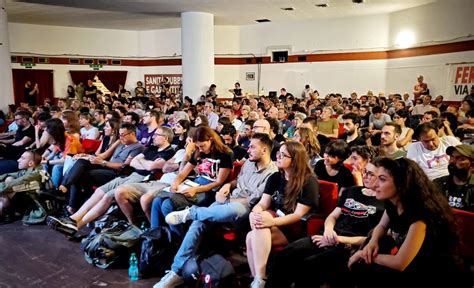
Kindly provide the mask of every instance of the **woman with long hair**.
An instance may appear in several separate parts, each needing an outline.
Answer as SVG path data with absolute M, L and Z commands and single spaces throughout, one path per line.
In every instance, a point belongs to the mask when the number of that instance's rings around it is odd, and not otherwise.
M 190 121 L 182 119 L 182 120 L 177 121 L 177 122 L 173 128 L 174 135 L 175 135 L 171 144 L 176 145 L 175 151 L 176 150 L 183 149 L 186 143 L 186 140 L 188 132 L 191 126 L 191 125 Z
M 151 228 L 162 226 L 165 222 L 165 218 L 169 213 L 192 205 L 207 206 L 214 202 L 214 193 L 211 191 L 220 187 L 225 183 L 233 166 L 233 161 L 232 150 L 222 143 L 221 139 L 217 133 L 207 126 L 197 127 L 194 133 L 192 142 L 187 144 L 192 146 L 186 151 L 195 151 L 190 155 L 185 155 L 185 161 L 190 160 L 176 177 L 169 189 L 170 193 L 159 193 L 157 197 L 153 200 L 151 214 Z M 184 236 L 182 224 L 170 225 L 170 229 L 178 239 Z M 185 181 L 191 173 L 196 170 L 198 175 L 190 184 L 190 180 Z
M 62 120 L 67 133 L 70 135 L 75 136 L 79 139 L 80 139 L 80 126 L 79 119 L 75 111 L 70 110 L 66 110 L 62 112 L 61 116 L 61 120 Z
M 264 287 L 266 276 L 266 266 L 272 245 L 285 245 L 304 236 L 304 230 L 300 221 L 301 217 L 312 210 L 317 209 L 319 202 L 319 185 L 317 178 L 309 164 L 309 160 L 304 146 L 298 142 L 291 141 L 283 144 L 277 154 L 277 162 L 278 172 L 269 177 L 261 200 L 254 207 L 249 216 L 250 225 L 252 230 L 247 234 L 246 242 L 248 263 L 254 280 L 250 287 Z
M 401 127 L 402 131 L 397 142 L 397 146 L 405 151 L 407 151 L 410 144 L 411 144 L 414 131 L 412 128 L 408 127 L 410 116 L 408 112 L 406 110 L 402 109 L 403 110 L 396 111 L 395 115 L 393 117 L 393 121 Z
M 376 179 L 375 174 L 377 168 L 370 162 L 375 154 L 370 152 L 370 148 L 366 146 L 356 146 L 352 148 L 355 153 L 367 156 L 367 160 L 361 161 L 363 185 L 350 187 L 344 191 L 338 201 L 338 205 L 325 220 L 323 233 L 303 238 L 291 243 L 275 255 L 271 271 L 265 287 L 308 287 L 307 283 L 312 283 L 312 286 L 318 287 L 327 282 L 332 287 L 350 287 L 350 283 L 345 282 L 351 278 L 345 276 L 348 272 L 347 263 L 352 251 L 360 247 L 371 229 L 375 227 L 381 218 L 384 211 L 384 202 L 376 199 L 373 187 Z M 358 159 L 353 162 L 358 162 L 362 159 Z
M 358 287 L 368 287 L 383 286 L 398 287 L 407 286 L 446 287 L 440 283 L 448 283 L 452 287 L 461 287 L 455 283 L 459 280 L 453 254 L 458 241 L 454 219 L 452 211 L 445 196 L 438 192 L 433 184 L 416 162 L 406 158 L 401 158 L 394 160 L 387 158 L 376 158 L 373 163 L 377 168 L 376 179 L 374 186 L 376 199 L 385 201 L 385 211 L 380 221 L 373 231 L 372 235 L 365 247 L 354 254 L 350 259 L 348 265 L 352 270 L 354 278 Z
M 305 127 L 300 127 L 295 130 L 295 132 L 292 140 L 302 143 L 306 150 L 309 160 L 310 165 L 313 169 L 318 161 L 322 159 L 319 153 L 321 149 L 320 144 L 313 130 Z
M 59 119 L 53 118 L 45 121 L 46 128 L 43 133 L 46 133 L 48 138 L 48 142 L 51 146 L 43 153 L 43 162 L 47 167 L 47 169 L 51 169 L 51 176 L 54 187 L 58 187 L 61 181 L 63 173 L 63 166 L 68 155 L 74 155 L 83 152 L 82 145 L 77 137 L 69 135 L 66 131 L 63 122 Z

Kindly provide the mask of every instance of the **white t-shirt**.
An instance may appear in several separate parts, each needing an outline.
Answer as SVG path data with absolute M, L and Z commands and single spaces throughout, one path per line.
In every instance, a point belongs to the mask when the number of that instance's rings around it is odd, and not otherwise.
M 97 127 L 92 127 L 89 129 L 88 130 L 84 127 L 83 126 L 80 130 L 81 138 L 84 139 L 90 139 L 95 140 L 99 139 L 100 135 L 99 131 Z
M 407 157 L 408 158 L 416 162 L 423 170 L 431 180 L 441 177 L 446 176 L 449 174 L 447 167 L 449 163 L 449 157 L 446 153 L 446 149 L 450 146 L 455 146 L 461 144 L 459 140 L 452 136 L 445 136 L 439 138 L 440 142 L 438 148 L 432 151 L 425 149 L 421 142 L 412 143 L 408 148 Z

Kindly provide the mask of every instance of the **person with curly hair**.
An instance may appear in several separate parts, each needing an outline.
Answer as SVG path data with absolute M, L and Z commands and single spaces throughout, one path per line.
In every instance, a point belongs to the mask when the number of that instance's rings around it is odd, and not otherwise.
M 374 229 L 371 237 L 363 249 L 359 250 L 349 259 L 348 267 L 352 269 L 352 273 L 358 287 L 375 287 L 380 285 L 394 287 L 410 286 L 441 287 L 440 284 L 449 282 L 451 287 L 461 287 L 453 283 L 460 279 L 454 256 L 455 248 L 458 243 L 458 237 L 452 211 L 445 197 L 441 194 L 416 162 L 406 158 L 402 158 L 395 160 L 388 158 L 376 158 L 373 163 L 377 168 L 374 187 L 376 199 L 385 201 L 385 211 L 380 221 Z

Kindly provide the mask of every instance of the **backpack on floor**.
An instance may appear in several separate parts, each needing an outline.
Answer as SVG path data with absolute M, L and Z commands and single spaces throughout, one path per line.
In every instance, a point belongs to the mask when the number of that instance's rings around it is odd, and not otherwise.
M 182 276 L 186 283 L 191 284 L 196 284 L 196 287 L 210 288 L 213 287 L 232 287 L 235 280 L 235 271 L 230 261 L 229 261 L 220 254 L 214 254 L 206 258 L 199 256 L 191 258 L 184 264 Z
M 142 277 L 147 278 L 153 276 L 162 276 L 169 268 L 176 253 L 178 248 L 176 244 L 173 243 L 172 238 L 172 233 L 168 227 L 158 227 L 144 232 L 141 236 L 143 240 L 141 247 L 140 258 L 138 267 Z
M 141 240 L 140 236 L 142 233 L 141 229 L 122 220 L 110 224 L 112 225 L 103 229 L 95 229 L 85 238 L 81 242 L 81 249 L 84 253 L 85 260 L 90 264 L 100 268 L 105 269 L 111 266 L 124 268 L 127 267 L 129 257 L 131 252 L 135 252 L 139 246 Z
M 27 225 L 43 224 L 49 214 L 54 216 L 62 213 L 62 209 L 66 202 L 67 198 L 63 195 L 57 195 L 52 185 L 51 179 L 47 171 L 40 171 L 42 178 L 41 182 L 35 181 L 22 184 L 20 188 L 17 188 L 18 192 L 25 192 L 23 193 L 17 193 L 14 197 L 20 194 L 24 194 L 25 196 L 22 205 L 25 205 L 24 215 L 22 219 L 23 223 Z

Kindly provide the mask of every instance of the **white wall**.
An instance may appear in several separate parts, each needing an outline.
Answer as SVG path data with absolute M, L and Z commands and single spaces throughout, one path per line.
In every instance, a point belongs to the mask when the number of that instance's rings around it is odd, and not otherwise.
M 85 55 L 115 57 L 135 57 L 139 55 L 138 46 L 138 33 L 134 31 L 113 30 L 65 27 L 9 23 L 10 49 L 11 53 L 31 53 L 51 55 Z
M 308 21 L 281 23 L 266 23 L 244 26 L 241 27 L 241 38 L 240 47 L 241 53 L 253 53 L 257 55 L 267 55 L 267 47 L 270 46 L 292 45 L 292 54 L 311 53 L 317 53 L 323 51 L 327 51 L 370 50 L 376 48 L 382 48 L 387 46 L 387 35 L 389 31 L 389 20 L 388 15 L 377 15 L 368 17 L 337 18 L 331 19 L 320 19 Z
M 404 30 L 413 32 L 415 40 L 415 46 L 421 44 L 428 45 L 435 44 L 439 41 L 451 41 L 457 39 L 461 40 L 468 35 L 473 36 L 474 30 L 474 3 L 472 0 L 460 0 L 456 1 L 441 1 L 393 13 L 389 15 L 389 25 L 390 29 L 388 37 L 390 45 L 395 45 L 398 34 Z
M 329 62 L 298 63 L 276 64 L 262 65 L 260 89 L 263 88 L 265 93 L 269 91 L 276 91 L 279 93 L 280 88 L 284 87 L 295 96 L 299 97 L 306 83 L 310 85 L 313 89 L 317 89 L 322 96 L 332 92 L 339 92 L 347 96 L 353 91 L 363 94 L 370 90 L 375 92 L 384 91 L 385 87 L 385 82 L 386 60 L 378 60 L 376 61 Z M 246 65 L 241 67 L 241 79 L 245 79 L 245 72 L 255 72 L 256 81 L 241 81 L 241 85 L 244 92 L 256 93 L 257 89 L 258 78 L 257 65 Z

